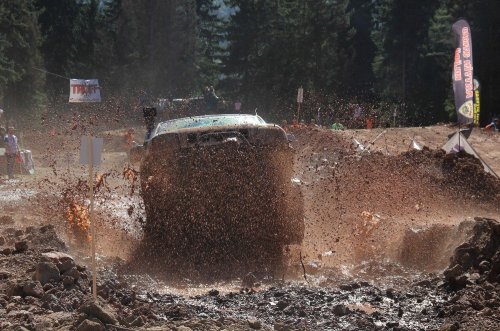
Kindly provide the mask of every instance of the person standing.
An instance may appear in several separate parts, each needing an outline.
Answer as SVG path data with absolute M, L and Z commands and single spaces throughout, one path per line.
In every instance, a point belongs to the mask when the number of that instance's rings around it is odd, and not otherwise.
M 7 174 L 9 179 L 14 179 L 14 168 L 16 157 L 19 152 L 18 142 L 17 138 L 14 133 L 15 132 L 14 127 L 8 127 L 7 131 L 7 135 L 5 137 L 5 147 L 6 151 L 5 152 L 7 167 Z
M 155 124 L 156 120 L 157 112 L 156 108 L 152 107 L 147 107 L 143 108 L 143 116 L 145 120 L 146 132 L 146 134 L 144 140 L 147 141 L 152 137 L 153 132 L 155 128 Z
M 5 127 L 1 126 L 0 127 L 0 149 L 5 149 L 5 145 L 6 131 Z M 4 150 L 3 152 L 5 152 Z
M 0 126 L 0 157 L 6 158 L 5 151 L 5 147 L 6 129 L 2 126 Z M 0 170 L 0 178 L 2 178 L 3 180 L 4 170 Z
M 206 98 L 205 103 L 206 101 L 207 108 L 207 112 L 210 113 L 216 113 L 219 99 L 217 95 L 215 94 L 215 90 L 213 86 L 210 86 L 207 91 Z
M 485 125 L 485 130 L 489 131 L 490 130 L 497 132 L 500 131 L 500 120 L 497 118 L 493 118 L 492 122 L 486 126 Z

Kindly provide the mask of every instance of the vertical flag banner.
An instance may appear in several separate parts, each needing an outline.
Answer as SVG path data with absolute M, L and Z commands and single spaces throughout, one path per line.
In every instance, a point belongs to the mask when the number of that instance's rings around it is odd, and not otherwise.
M 474 98 L 473 69 L 472 44 L 470 27 L 466 20 L 461 19 L 454 23 L 452 28 L 455 39 L 456 46 L 453 65 L 453 74 L 452 76 L 456 110 L 457 112 L 458 122 L 464 124 L 469 124 L 473 122 L 473 96 Z
M 70 79 L 70 91 L 69 102 L 72 103 L 98 102 L 101 102 L 100 88 L 97 79 L 87 79 L 89 80 L 81 79 Z
M 479 125 L 480 115 L 480 84 L 478 80 L 474 78 L 474 100 L 473 119 L 473 124 L 475 125 Z

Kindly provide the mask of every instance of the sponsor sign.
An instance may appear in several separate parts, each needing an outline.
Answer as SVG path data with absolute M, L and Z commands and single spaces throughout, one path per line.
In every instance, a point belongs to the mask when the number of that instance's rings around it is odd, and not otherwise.
M 473 118 L 473 124 L 475 125 L 479 125 L 480 115 L 480 84 L 478 80 L 474 78 L 474 99 Z
M 80 152 L 80 165 L 88 165 L 91 163 L 90 159 L 92 159 L 92 165 L 97 166 L 101 164 L 101 157 L 103 146 L 103 138 L 97 138 L 93 137 L 91 138 L 87 136 L 81 137 Z M 91 156 L 89 149 L 93 150 Z
M 101 102 L 100 87 L 97 79 L 87 79 L 89 80 L 81 79 L 70 79 L 70 90 L 69 103 Z
M 453 24 L 452 28 L 455 38 L 456 47 L 454 56 L 452 80 L 455 99 L 455 105 L 458 119 L 458 123 L 469 124 L 473 122 L 473 100 L 474 94 L 473 69 L 472 46 L 471 33 L 469 24 L 464 20 L 462 19 Z
M 301 86 L 298 90 L 297 97 L 297 103 L 303 103 L 304 94 L 304 90 Z

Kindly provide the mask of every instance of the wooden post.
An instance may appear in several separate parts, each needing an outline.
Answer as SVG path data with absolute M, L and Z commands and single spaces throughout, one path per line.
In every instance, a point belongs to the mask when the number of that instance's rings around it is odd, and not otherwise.
M 298 89 L 297 94 L 297 101 L 298 105 L 297 118 L 297 124 L 301 123 L 300 122 L 300 115 L 301 105 L 303 101 L 303 90 L 302 86 Z
M 70 157 L 71 157 L 68 151 L 65 155 L 66 159 L 67 167 L 67 172 L 69 176 L 70 173 Z
M 90 202 L 89 215 L 89 220 L 91 228 L 91 239 L 92 237 L 91 246 L 91 251 L 92 259 L 91 257 L 92 265 L 92 273 L 93 274 L 92 281 L 92 292 L 94 300 L 98 299 L 97 298 L 96 279 L 96 239 L 95 222 L 93 217 L 94 201 L 94 187 L 93 162 L 94 164 L 93 155 L 93 149 L 92 136 L 88 136 L 87 139 L 88 154 L 89 170 L 89 198 Z
M 21 149 L 21 145 L 23 142 L 22 132 L 20 132 L 19 135 L 19 139 L 20 143 L 18 145 L 18 153 L 20 157 L 21 161 L 24 161 L 23 156 L 21 153 L 22 147 Z M 20 162 L 19 165 L 19 175 L 23 176 L 23 170 L 22 168 L 23 162 Z M 16 158 L 17 160 L 17 155 Z

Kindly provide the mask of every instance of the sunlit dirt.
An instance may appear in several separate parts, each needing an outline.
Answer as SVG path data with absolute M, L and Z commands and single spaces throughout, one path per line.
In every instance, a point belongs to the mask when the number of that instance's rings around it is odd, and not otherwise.
M 130 163 L 120 138 L 109 137 L 110 144 L 95 178 L 95 214 L 89 220 L 88 179 L 87 169 L 55 148 L 50 160 L 41 160 L 38 175 L 1 184 L 3 212 L 13 216 L 13 227 L 23 228 L 51 223 L 78 263 L 89 266 L 89 222 L 96 222 L 99 282 L 103 297 L 112 297 L 113 280 L 126 283 L 139 299 L 159 307 L 177 302 L 198 306 L 208 317 L 220 313 L 216 298 L 227 300 L 232 316 L 247 319 L 241 310 L 265 304 L 270 314 L 263 318 L 271 328 L 282 311 L 307 324 L 313 312 L 295 303 L 305 298 L 314 306 L 319 295 L 342 307 L 328 307 L 334 316 L 347 316 L 336 321 L 338 329 L 355 325 L 362 328 L 366 315 L 373 319 L 372 325 L 387 325 L 376 316 L 391 318 L 400 314 L 395 304 L 398 300 L 405 311 L 412 305 L 423 311 L 446 305 L 447 295 L 425 287 L 439 282 L 439 274 L 448 267 L 456 248 L 472 235 L 476 216 L 498 219 L 500 214 L 499 180 L 483 173 L 480 163 L 466 155 L 447 156 L 439 150 L 407 151 L 394 142 L 387 148 L 376 146 L 371 153 L 360 154 L 353 149 L 348 133 L 306 128 L 294 131 L 293 159 L 274 159 L 248 152 L 237 158 L 238 149 L 198 156 L 181 169 L 190 171 L 190 177 L 179 177 L 184 185 L 162 196 L 173 168 L 157 169 L 148 175 L 148 180 L 159 183 L 153 196 L 166 212 L 148 230 L 148 216 L 144 202 L 144 186 L 140 185 L 141 168 L 137 162 Z M 277 245 L 270 223 L 298 212 L 303 216 L 306 232 L 301 245 Z M 399 320 L 400 325 L 410 328 L 436 327 L 444 321 L 425 320 L 416 313 L 406 313 Z M 243 215 L 267 226 L 226 227 Z M 286 181 L 286 185 L 300 191 L 300 198 L 280 198 Z M 169 220 L 178 222 L 183 227 L 164 232 Z M 9 234 L 3 234 L 7 245 L 15 243 Z M 282 177 L 275 169 L 287 169 Z M 406 290 L 414 295 L 403 299 Z M 183 316 L 182 309 L 174 313 Z

